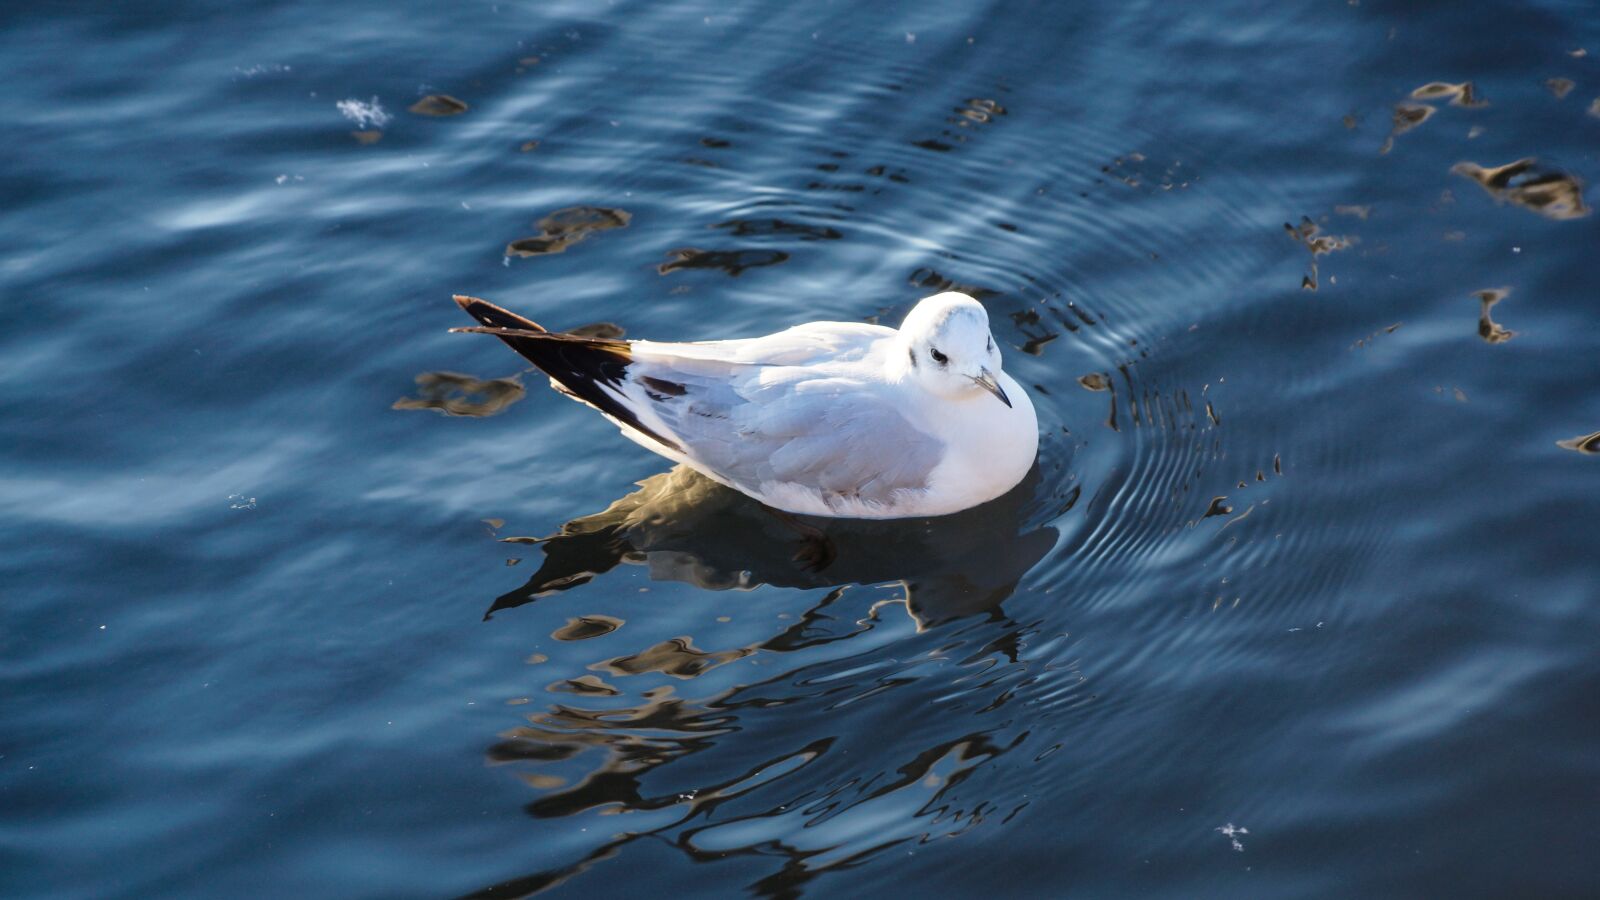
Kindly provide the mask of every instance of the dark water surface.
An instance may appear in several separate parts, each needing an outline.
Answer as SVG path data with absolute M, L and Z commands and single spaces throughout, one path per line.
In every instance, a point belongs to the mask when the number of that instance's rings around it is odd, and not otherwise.
M 0 890 L 5 897 L 616 895 L 1569 896 L 1600 893 L 1600 525 L 1600 305 L 1600 222 L 1584 186 L 1600 178 L 1600 16 L 1590 3 L 937 3 L 502 3 L 12 4 L 0 20 L 4 121 L 0 239 Z M 445 333 L 466 322 L 449 295 L 476 293 L 560 329 L 601 322 L 659 340 L 751 335 L 818 318 L 896 322 L 917 298 L 952 283 L 983 298 L 1044 431 L 1036 475 L 999 503 L 946 521 L 834 525 L 839 557 L 820 573 L 795 560 L 797 536 L 747 501 L 638 449 L 590 411 L 553 395 L 493 338 Z

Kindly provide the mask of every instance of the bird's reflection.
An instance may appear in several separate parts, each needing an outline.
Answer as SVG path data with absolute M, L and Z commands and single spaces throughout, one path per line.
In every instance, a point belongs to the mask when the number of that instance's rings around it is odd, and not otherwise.
M 1005 774 L 988 766 L 1019 746 L 1052 704 L 1068 703 L 1082 691 L 1075 673 L 1026 717 L 972 720 L 1006 706 L 1029 684 L 1054 683 L 1073 667 L 1051 671 L 1020 657 L 1025 637 L 1036 628 L 1000 616 L 999 607 L 1055 544 L 1059 499 L 1040 498 L 1038 468 L 1007 495 L 951 517 L 901 520 L 789 519 L 682 466 L 647 479 L 601 512 L 571 520 L 547 538 L 509 538 L 541 545 L 545 559 L 526 585 L 495 600 L 489 614 L 577 587 L 625 563 L 646 566 L 652 578 L 721 591 L 770 585 L 827 592 L 774 634 L 731 646 L 698 647 L 690 634 L 587 664 L 588 674 L 556 683 L 562 701 L 528 713 L 485 751 L 488 762 L 533 769 L 522 776 L 542 794 L 524 807 L 534 819 L 547 820 L 594 812 L 644 815 L 585 856 L 486 887 L 469 896 L 521 897 L 555 887 L 642 840 L 665 841 L 697 861 L 756 855 L 778 861 L 757 893 L 796 897 L 804 884 L 835 867 L 836 835 L 870 818 L 876 848 L 958 835 L 992 815 L 1013 815 L 1029 802 L 1013 795 Z M 822 648 L 871 633 L 877 619 L 838 615 L 850 584 L 898 584 L 918 628 L 980 614 L 917 646 Z M 737 682 L 695 697 L 679 693 L 691 679 L 756 655 L 788 662 L 744 670 Z M 902 744 L 885 734 L 886 721 L 900 722 L 917 737 Z M 945 709 L 915 728 L 908 724 L 937 702 Z M 768 835 L 745 848 L 740 828 Z
M 1022 576 L 1053 547 L 1057 530 L 1037 523 L 1037 467 L 1014 490 L 986 504 L 948 517 L 895 520 L 854 520 L 779 516 L 766 507 L 682 465 L 640 482 L 637 490 L 613 502 L 606 510 L 569 521 L 550 537 L 505 539 L 542 546 L 544 562 L 525 585 L 496 599 L 485 617 L 582 584 L 624 563 L 645 565 L 654 580 L 681 582 L 712 590 L 747 589 L 762 585 L 808 589 L 859 583 L 904 582 L 908 609 L 921 627 L 994 609 L 1012 593 Z

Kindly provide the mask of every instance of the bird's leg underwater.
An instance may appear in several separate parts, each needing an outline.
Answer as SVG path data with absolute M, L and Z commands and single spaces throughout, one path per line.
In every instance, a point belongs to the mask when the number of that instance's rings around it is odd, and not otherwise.
M 821 572 L 830 566 L 836 559 L 837 549 L 831 538 L 823 531 L 801 521 L 792 514 L 763 504 L 762 508 L 784 525 L 799 534 L 802 539 L 801 547 L 794 557 L 795 561 L 802 563 L 805 570 L 816 572 Z

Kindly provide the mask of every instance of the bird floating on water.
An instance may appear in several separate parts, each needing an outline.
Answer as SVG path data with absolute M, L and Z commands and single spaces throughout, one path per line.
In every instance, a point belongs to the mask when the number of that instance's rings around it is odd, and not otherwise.
M 453 299 L 481 325 L 453 330 L 495 335 L 549 376 L 555 389 L 597 409 L 633 441 L 776 509 L 801 515 L 880 519 L 939 516 L 974 507 L 1005 494 L 1031 470 L 1038 448 L 1037 417 L 1027 393 L 1001 369 L 1001 357 L 982 304 L 960 292 L 943 292 L 918 301 L 898 330 L 874 324 L 821 321 L 754 338 L 681 343 L 618 340 L 553 332 L 487 301 L 461 295 Z

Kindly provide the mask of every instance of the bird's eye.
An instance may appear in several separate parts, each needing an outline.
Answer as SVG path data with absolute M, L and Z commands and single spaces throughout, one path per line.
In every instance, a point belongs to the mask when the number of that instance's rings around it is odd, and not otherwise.
M 992 340 L 992 336 L 986 340 L 986 351 L 992 352 L 994 348 Z
M 936 348 L 930 350 L 930 355 L 933 360 L 940 365 L 944 365 L 948 363 L 948 357 Z

